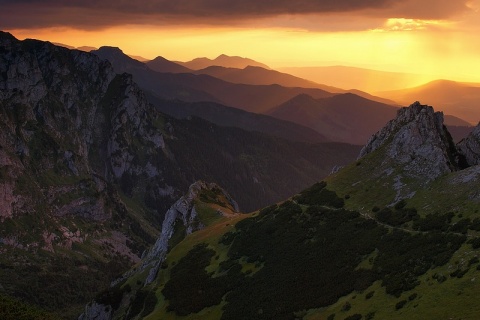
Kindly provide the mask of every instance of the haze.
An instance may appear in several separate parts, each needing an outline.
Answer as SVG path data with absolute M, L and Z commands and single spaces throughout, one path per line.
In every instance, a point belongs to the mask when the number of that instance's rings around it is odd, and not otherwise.
M 403 87 L 416 85 L 437 79 L 447 79 L 459 81 L 480 82 L 480 66 L 479 62 L 480 42 L 477 35 L 480 30 L 479 1 L 424 0 L 318 1 L 244 1 L 210 0 L 191 1 L 143 0 L 130 3 L 122 1 L 68 1 L 25 1 L 1 0 L 0 28 L 11 33 L 20 39 L 33 38 L 68 44 L 77 47 L 87 45 L 97 47 L 108 45 L 120 47 L 126 53 L 152 59 L 160 55 L 168 59 L 184 61 L 203 56 L 213 58 L 221 54 L 244 56 L 263 62 L 273 68 L 327 66 L 340 65 L 366 68 L 376 70 L 417 74 L 409 83 L 402 83 Z M 373 86 L 361 88 L 375 92 L 383 89 Z

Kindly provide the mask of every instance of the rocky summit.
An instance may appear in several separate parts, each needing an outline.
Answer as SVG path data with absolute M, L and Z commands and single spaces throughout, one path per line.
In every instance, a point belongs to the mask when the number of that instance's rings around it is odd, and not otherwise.
M 460 167 L 460 156 L 457 151 L 450 135 L 443 122 L 443 113 L 434 111 L 432 107 L 416 102 L 409 107 L 400 109 L 397 114 L 396 118 L 387 123 L 387 125 L 371 137 L 360 153 L 360 158 L 380 148 L 385 147 L 386 161 L 392 160 L 396 163 L 405 166 L 405 172 L 414 177 L 421 177 L 427 180 L 432 180 L 446 173 L 458 170 Z

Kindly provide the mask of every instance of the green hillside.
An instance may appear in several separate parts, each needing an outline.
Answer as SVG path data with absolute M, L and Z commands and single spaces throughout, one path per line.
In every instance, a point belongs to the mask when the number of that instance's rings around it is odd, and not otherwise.
M 147 287 L 143 287 L 141 278 L 129 279 L 122 287 L 134 288 L 128 294 L 135 303 L 118 310 L 115 317 L 133 319 L 140 314 L 147 319 L 193 319 L 204 318 L 241 319 L 381 319 L 421 319 L 436 318 L 472 319 L 480 317 L 480 308 L 475 308 L 478 276 L 480 238 L 476 237 L 477 221 L 473 220 L 466 224 L 454 224 L 445 211 L 445 219 L 440 222 L 428 216 L 420 217 L 410 203 L 402 201 L 392 208 L 383 208 L 370 218 L 347 208 L 350 200 L 340 198 L 322 181 L 282 204 L 272 206 L 255 213 L 226 220 L 189 236 L 170 252 L 156 281 Z M 398 217 L 404 217 L 402 221 L 389 219 L 388 210 Z

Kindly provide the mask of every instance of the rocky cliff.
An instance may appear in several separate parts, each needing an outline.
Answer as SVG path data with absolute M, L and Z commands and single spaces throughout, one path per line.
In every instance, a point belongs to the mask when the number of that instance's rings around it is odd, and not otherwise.
M 472 166 L 480 164 L 480 124 L 473 129 L 469 136 L 458 143 L 457 146 L 459 150 L 465 157 L 468 164 Z
M 166 254 L 171 247 L 170 241 L 176 230 L 180 229 L 177 233 L 177 237 L 183 238 L 193 232 L 201 229 L 206 226 L 199 215 L 198 202 L 206 201 L 208 203 L 217 203 L 215 210 L 218 217 L 225 216 L 230 216 L 239 212 L 238 205 L 225 190 L 213 183 L 208 184 L 202 181 L 197 181 L 189 187 L 188 192 L 173 204 L 166 213 L 164 221 L 162 225 L 161 232 L 154 245 L 142 259 L 141 265 L 136 272 L 141 272 L 150 267 L 149 275 L 146 279 L 146 284 L 151 283 L 156 276 L 159 268 L 164 259 Z M 204 196 L 210 194 L 210 198 Z
M 360 158 L 380 148 L 385 148 L 386 161 L 392 160 L 398 164 L 404 166 L 406 173 L 414 177 L 421 177 L 427 181 L 432 180 L 444 174 L 458 170 L 462 165 L 459 153 L 458 153 L 450 135 L 443 123 L 443 113 L 434 111 L 432 107 L 416 102 L 407 108 L 403 108 L 398 111 L 396 118 L 390 121 L 381 130 L 371 137 L 360 153 Z

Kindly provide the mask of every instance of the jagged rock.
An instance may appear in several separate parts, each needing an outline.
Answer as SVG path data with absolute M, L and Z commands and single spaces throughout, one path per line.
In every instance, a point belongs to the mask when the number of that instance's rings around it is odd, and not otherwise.
M 146 280 L 146 284 L 152 283 L 158 271 L 159 267 L 163 261 L 169 248 L 168 243 L 173 234 L 176 223 L 181 222 L 185 228 L 187 235 L 193 232 L 204 228 L 204 225 L 199 221 L 195 206 L 195 201 L 203 190 L 220 190 L 237 213 L 239 209 L 237 203 L 222 189 L 214 183 L 209 184 L 202 181 L 197 181 L 189 187 L 187 194 L 182 197 L 167 211 L 162 227 L 161 233 L 155 244 L 146 255 L 142 261 L 141 270 L 145 269 L 149 265 L 156 264 L 150 270 L 149 275 Z
M 450 135 L 443 124 L 443 113 L 434 111 L 432 107 L 416 102 L 410 106 L 399 110 L 396 118 L 388 122 L 386 126 L 370 138 L 366 146 L 361 150 L 359 158 L 363 157 L 376 150 L 381 148 L 385 148 L 386 161 L 394 160 L 394 162 L 403 166 L 406 173 L 411 176 L 420 177 L 426 181 L 432 180 L 446 173 L 458 170 L 461 166 L 459 157 Z
M 188 192 L 173 204 L 166 213 L 162 226 L 161 232 L 154 245 L 147 253 L 142 254 L 142 260 L 139 267 L 135 270 L 131 270 L 112 283 L 113 286 L 135 273 L 139 273 L 148 268 L 150 268 L 149 274 L 145 282 L 146 286 L 154 280 L 163 261 L 169 249 L 169 241 L 173 234 L 177 223 L 181 223 L 185 228 L 185 232 L 184 236 L 201 229 L 205 227 L 199 220 L 195 205 L 195 201 L 199 199 L 200 195 L 203 191 L 210 191 L 219 190 L 228 202 L 228 205 L 232 208 L 234 212 L 239 212 L 238 205 L 227 192 L 214 183 L 208 183 L 201 181 L 197 181 L 190 186 Z M 221 210 L 217 210 L 218 214 L 224 214 Z
M 480 164 L 480 123 L 474 129 L 469 135 L 469 136 L 458 143 L 457 146 L 460 152 L 465 156 L 467 163 L 471 166 Z

